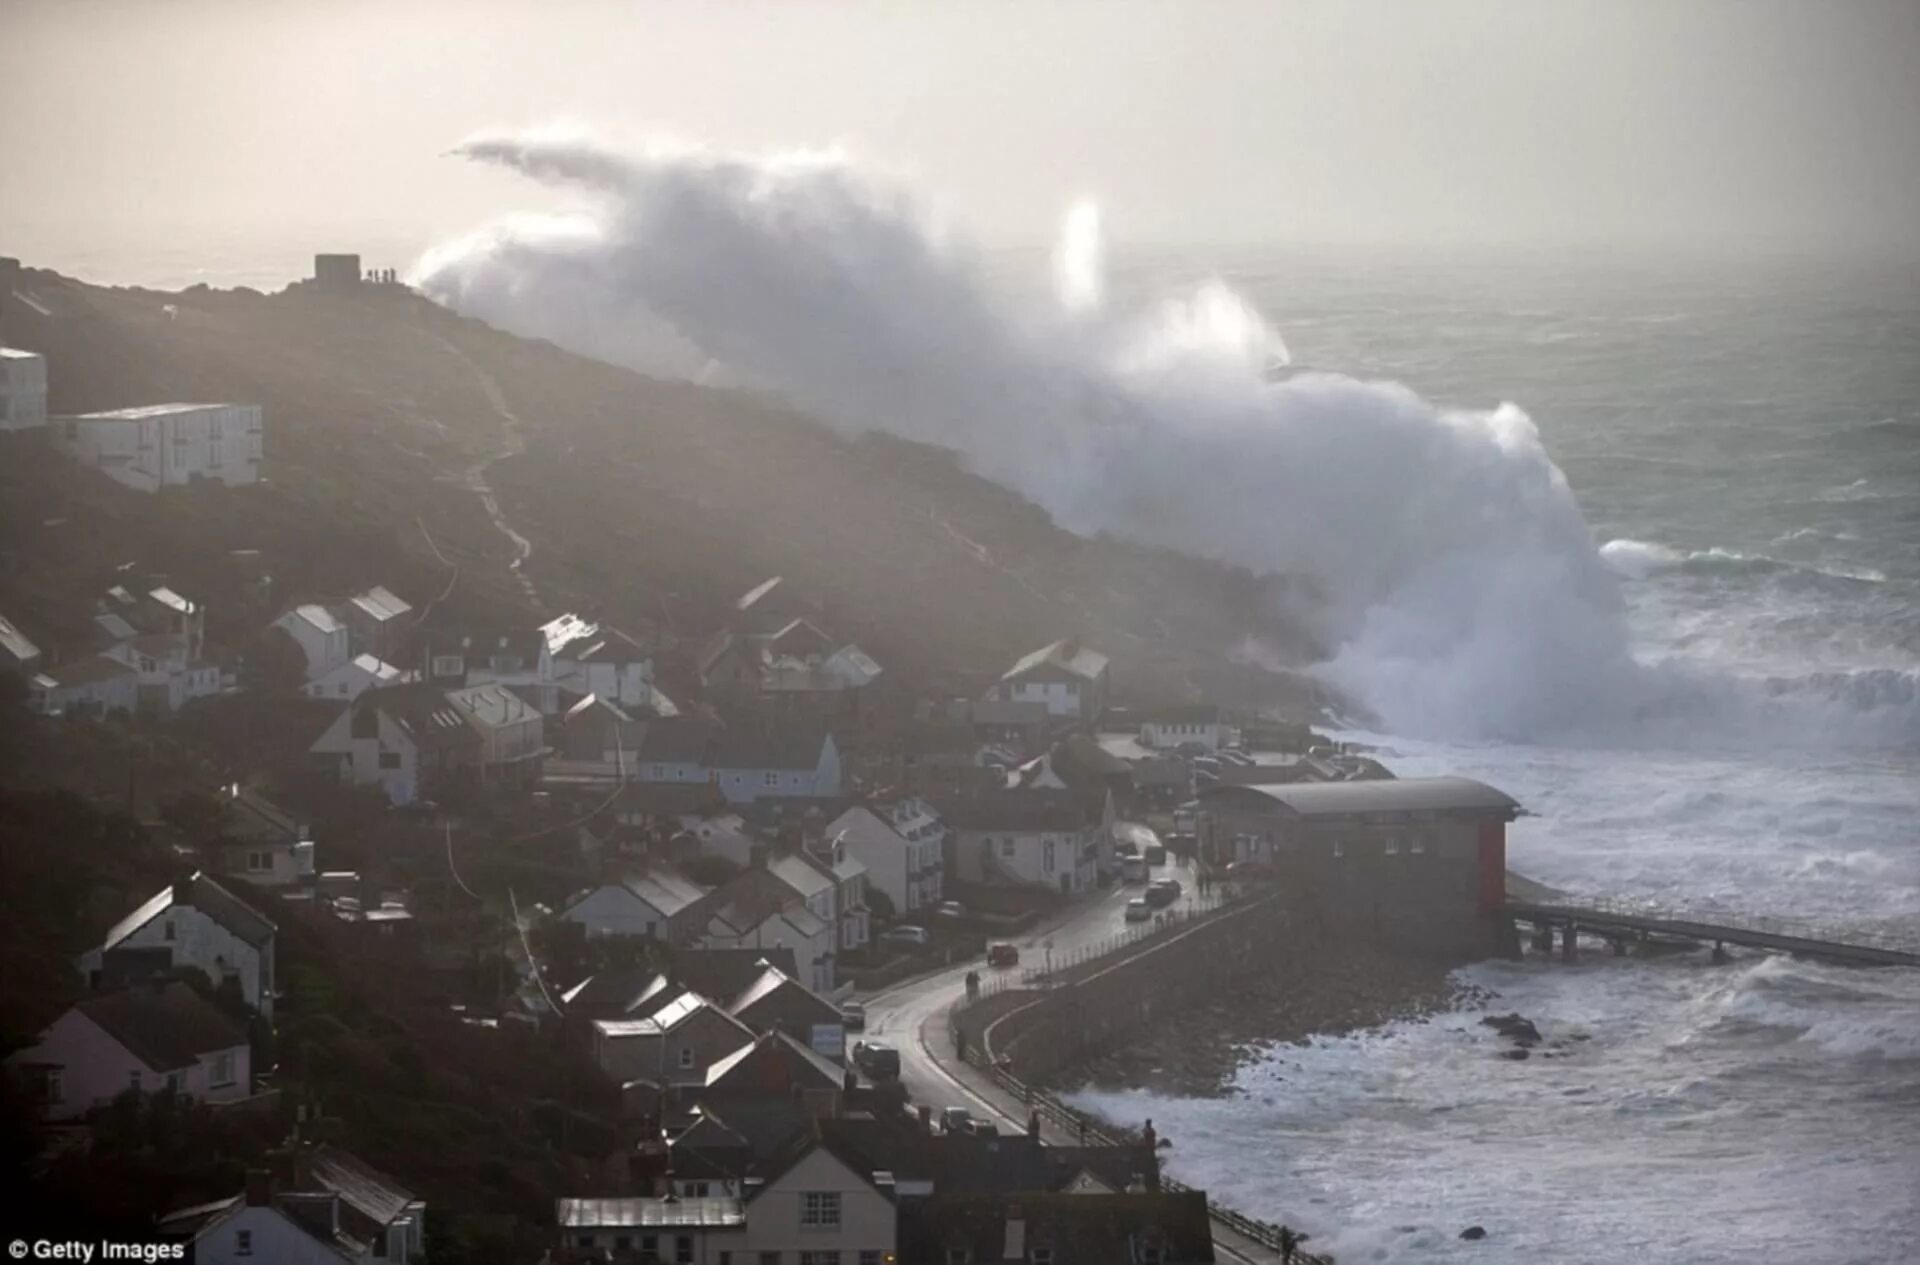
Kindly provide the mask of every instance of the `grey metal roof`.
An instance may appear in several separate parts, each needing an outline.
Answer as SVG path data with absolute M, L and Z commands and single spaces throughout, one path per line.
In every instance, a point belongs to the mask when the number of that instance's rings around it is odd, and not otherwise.
M 392 1178 L 337 1147 L 322 1145 L 309 1158 L 308 1171 L 314 1181 L 378 1224 L 384 1226 L 403 1214 L 416 1197 Z
M 1081 644 L 1075 638 L 1064 638 L 1029 654 L 1020 659 L 1003 676 L 1002 680 L 1010 680 L 1027 674 L 1043 666 L 1049 666 L 1088 680 L 1096 678 L 1109 666 L 1107 657 Z
M 1312 782 L 1214 787 L 1202 792 L 1201 800 L 1210 801 L 1259 797 L 1303 818 L 1383 813 L 1454 811 L 1517 814 L 1521 805 L 1506 794 L 1478 780 L 1459 777 L 1372 779 L 1341 782 Z
M 365 592 L 351 599 L 351 604 L 375 621 L 383 622 L 411 612 L 412 606 L 384 587 L 376 585 Z
M 744 1205 L 738 1200 L 719 1198 L 669 1198 L 626 1197 L 622 1198 L 563 1198 L 556 1200 L 556 1222 L 561 1228 L 578 1229 L 603 1228 L 682 1228 L 743 1226 L 746 1219 Z

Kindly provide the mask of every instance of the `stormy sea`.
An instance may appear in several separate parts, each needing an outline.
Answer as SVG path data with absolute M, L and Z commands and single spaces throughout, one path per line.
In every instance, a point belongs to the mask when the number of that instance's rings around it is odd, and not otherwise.
M 776 391 L 850 432 L 875 427 L 950 447 L 1080 531 L 1109 531 L 1267 571 L 1316 574 L 1327 598 L 1311 615 L 1334 654 L 1314 669 L 1356 705 L 1340 723 L 1402 774 L 1457 773 L 1489 780 L 1530 810 L 1510 831 L 1513 868 L 1572 893 L 1911 938 L 1920 919 L 1920 268 L 1793 258 L 1668 258 L 1608 252 L 1105 251 L 1095 207 L 1070 213 L 1053 254 L 1003 255 L 975 245 L 916 198 L 830 153 L 750 158 L 679 147 L 620 153 L 580 139 L 503 135 L 462 150 L 576 200 L 562 214 L 509 215 L 425 252 L 408 275 L 424 291 L 470 315 L 644 370 Z M 1920 970 L 1851 970 L 1739 953 L 1481 965 L 1463 973 L 1538 1025 L 1557 1057 L 1510 1063 L 1476 1012 L 1256 1054 L 1224 1101 L 1086 1094 L 1112 1119 L 1155 1119 L 1175 1174 L 1246 1212 L 1306 1229 L 1344 1261 L 1909 1262 L 1920 1226 Z M 189 274 L 231 284 L 258 264 L 214 249 Z

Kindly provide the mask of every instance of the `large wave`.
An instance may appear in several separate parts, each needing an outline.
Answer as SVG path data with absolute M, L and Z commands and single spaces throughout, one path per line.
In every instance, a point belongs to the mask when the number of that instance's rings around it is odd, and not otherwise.
M 1452 738 L 1523 737 L 1601 728 L 1672 692 L 1633 665 L 1616 576 L 1602 562 L 1574 497 L 1528 416 L 1511 403 L 1480 412 L 1437 407 L 1401 385 L 1315 372 L 1274 379 L 1286 349 L 1262 317 L 1220 282 L 1145 312 L 1113 311 L 1103 294 L 1097 211 L 1076 207 L 1056 258 L 1056 301 L 1017 304 L 988 283 L 984 260 L 904 189 L 831 152 L 748 158 L 679 145 L 627 151 L 579 137 L 519 132 L 472 139 L 456 152 L 584 193 L 585 205 L 567 216 L 507 219 L 427 253 L 412 274 L 415 285 L 459 310 L 635 368 L 771 389 L 839 428 L 884 431 L 957 450 L 976 472 L 1023 492 L 1074 532 L 1106 532 L 1274 573 L 1314 574 L 1328 594 L 1320 635 L 1338 651 L 1318 670 L 1397 732 Z

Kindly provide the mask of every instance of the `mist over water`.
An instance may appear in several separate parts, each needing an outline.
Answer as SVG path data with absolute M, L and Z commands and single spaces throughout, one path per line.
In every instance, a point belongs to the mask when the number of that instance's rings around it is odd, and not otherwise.
M 1618 579 L 1622 564 L 1662 565 L 1617 543 L 1603 554 L 1532 420 L 1512 402 L 1479 411 L 1439 407 L 1399 384 L 1315 371 L 1279 375 L 1287 351 L 1260 312 L 1222 281 L 1206 278 L 1189 293 L 1123 308 L 1107 299 L 1096 207 L 1071 210 L 1056 253 L 1052 301 L 1015 302 L 991 284 L 980 255 L 902 188 L 831 152 L 748 158 L 677 145 L 627 153 L 584 138 L 532 133 L 475 138 L 456 152 L 581 192 L 586 203 L 568 217 L 508 218 L 426 254 L 412 280 L 445 303 L 498 324 L 644 370 L 772 389 L 837 427 L 882 430 L 957 450 L 976 472 L 1021 491 L 1078 533 L 1103 531 L 1272 573 L 1313 574 L 1329 594 L 1317 631 L 1336 652 L 1317 670 L 1394 732 L 1428 737 L 1640 741 L 1648 734 L 1735 741 L 1776 732 L 1849 742 L 1911 744 L 1920 732 L 1910 672 L 1862 683 L 1844 674 L 1745 682 L 1671 662 L 1654 670 L 1635 662 Z

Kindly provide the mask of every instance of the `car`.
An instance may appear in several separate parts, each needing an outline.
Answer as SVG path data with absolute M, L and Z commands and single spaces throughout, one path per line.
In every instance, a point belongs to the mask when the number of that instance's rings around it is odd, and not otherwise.
M 935 911 L 935 916 L 952 919 L 961 919 L 967 917 L 967 910 L 961 902 L 948 900 L 939 904 Z
M 1131 839 L 1124 839 L 1115 844 L 1115 854 L 1121 857 L 1132 857 L 1138 854 L 1137 844 Z
M 1277 873 L 1273 867 L 1262 862 L 1243 860 L 1229 863 L 1223 871 L 1228 878 L 1253 881 L 1270 881 L 1277 877 Z
M 1019 952 L 1017 946 L 1010 943 L 998 943 L 990 946 L 987 953 L 988 964 L 993 967 L 1013 967 L 1019 964 Z
M 1182 889 L 1178 881 L 1173 879 L 1160 879 L 1150 883 L 1143 898 L 1152 907 L 1162 907 L 1173 904 L 1179 898 Z
M 945 1133 L 963 1134 L 971 1132 L 975 1122 L 965 1107 L 949 1106 L 941 1110 L 939 1123 L 941 1131 Z
M 1148 865 L 1142 857 L 1130 856 L 1122 859 L 1120 870 L 1122 881 L 1128 883 L 1144 883 L 1148 877 Z
M 841 1015 L 844 1029 L 850 1031 L 863 1031 L 866 1024 L 866 1014 L 864 1004 L 857 1002 L 844 1003 L 841 1009 Z
M 859 1041 L 854 1045 L 853 1060 L 856 1066 L 873 1080 L 896 1079 L 900 1076 L 901 1065 L 898 1050 L 892 1046 L 882 1042 Z
M 999 1132 L 998 1128 L 993 1122 L 979 1119 L 973 1119 L 970 1124 L 969 1132 L 975 1136 L 986 1137 L 997 1137 Z
M 1153 914 L 1153 910 L 1147 899 L 1136 897 L 1127 902 L 1124 917 L 1127 922 L 1141 922 L 1150 920 Z
M 1164 845 L 1155 844 L 1147 847 L 1144 851 L 1144 860 L 1149 867 L 1164 865 L 1167 860 L 1167 849 Z
M 931 933 L 924 928 L 910 925 L 892 927 L 878 936 L 879 942 L 898 948 L 916 949 L 928 947 L 932 940 Z

